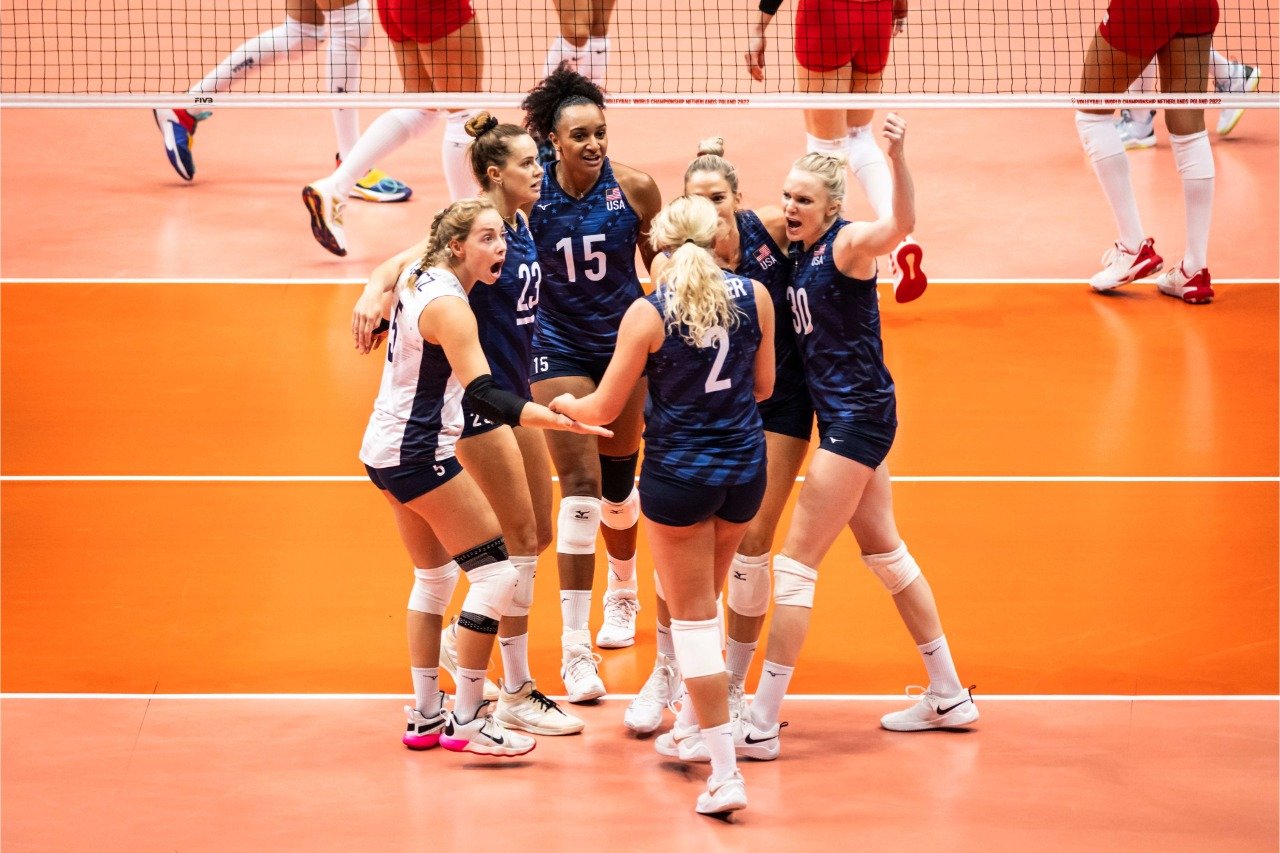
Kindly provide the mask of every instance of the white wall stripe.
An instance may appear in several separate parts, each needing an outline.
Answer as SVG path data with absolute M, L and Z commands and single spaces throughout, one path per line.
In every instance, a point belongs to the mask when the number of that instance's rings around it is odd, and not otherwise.
M 1099 475 L 1059 476 L 1013 475 L 1009 476 L 983 475 L 950 475 L 928 476 L 903 475 L 890 478 L 895 483 L 984 483 L 1003 484 L 1026 483 L 1111 483 L 1120 484 L 1143 483 L 1280 483 L 1280 476 L 1271 475 L 1253 476 L 1119 476 Z M 367 477 L 360 475 L 2 475 L 0 482 L 20 483 L 25 482 L 137 482 L 160 483 L 344 483 L 367 482 Z M 804 482 L 805 476 L 797 476 L 796 482 Z M 553 476 L 552 481 L 557 483 L 559 478 Z
M 8 692 L 0 694 L 0 700 L 277 700 L 295 701 L 300 700 L 325 701 L 364 700 L 404 701 L 413 694 L 357 693 L 70 693 L 45 692 L 39 693 Z M 1115 694 L 979 694 L 975 697 L 980 701 L 1115 702 L 1280 702 L 1280 695 L 1260 694 L 1131 695 Z M 910 698 L 902 694 L 799 694 L 786 696 L 787 701 L 905 701 Z M 630 701 L 636 695 L 615 693 L 603 698 L 612 701 Z M 552 696 L 555 700 L 565 701 L 565 696 Z
M 82 285 L 192 285 L 278 285 L 323 286 L 365 284 L 366 278 L 305 279 L 287 278 L 76 278 L 67 277 L 39 278 L 18 278 L 0 277 L 0 284 L 29 285 L 77 284 Z M 1071 285 L 1082 287 L 1087 283 L 1084 278 L 929 278 L 929 285 L 1016 285 L 1020 284 L 1043 285 Z M 1215 285 L 1255 284 L 1280 285 L 1280 278 L 1226 278 L 1213 280 Z M 642 276 L 641 282 L 647 284 L 649 280 Z

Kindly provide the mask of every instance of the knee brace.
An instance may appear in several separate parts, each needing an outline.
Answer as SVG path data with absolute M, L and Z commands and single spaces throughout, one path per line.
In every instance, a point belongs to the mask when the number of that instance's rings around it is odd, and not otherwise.
M 666 598 L 665 593 L 658 573 L 655 569 L 654 578 L 655 592 L 657 597 L 665 602 Z
M 598 498 L 582 496 L 571 496 L 563 498 L 560 502 L 557 527 L 557 552 L 567 554 L 594 554 L 601 513 L 601 502 Z
M 410 595 L 408 605 L 409 610 L 442 616 L 445 612 L 453 594 L 458 579 L 459 567 L 457 563 L 451 561 L 448 565 L 426 569 L 414 568 L 415 582 Z
M 486 633 L 496 633 L 498 619 L 510 610 L 519 574 L 509 560 L 475 567 L 467 571 L 469 587 L 462 605 L 462 612 L 459 619 L 459 626 Z
M 635 477 L 638 458 L 638 452 L 625 456 L 600 456 L 601 480 L 601 492 L 604 500 L 617 504 L 627 501 L 635 488 Z
M 631 528 L 637 523 L 640 513 L 640 500 L 638 490 L 633 487 L 628 496 L 621 502 L 617 502 L 607 499 L 603 499 L 601 505 L 601 523 L 614 530 L 626 530 Z
M 774 600 L 776 604 L 796 606 L 812 609 L 816 584 L 817 570 L 781 554 L 774 556 L 773 564 L 774 582 Z
M 537 556 L 516 556 L 509 559 L 517 572 L 517 581 L 513 596 L 511 605 L 504 615 L 522 617 L 528 615 L 534 599 L 534 584 L 537 561 Z
M 327 48 L 327 74 L 330 91 L 335 93 L 358 92 L 361 86 L 361 50 L 373 35 L 373 16 L 369 0 L 358 1 L 329 12 L 326 17 L 329 38 Z
M 734 612 L 746 617 L 759 617 L 765 615 L 768 607 L 770 588 L 769 555 L 750 556 L 735 554 L 732 563 L 728 583 L 728 606 Z
M 922 575 L 916 562 L 907 549 L 905 543 L 901 543 L 894 551 L 882 554 L 863 555 L 862 559 L 866 565 L 881 581 L 892 595 L 896 595 Z
M 490 564 L 508 561 L 508 554 L 503 537 L 499 536 L 453 557 L 454 561 L 465 571 L 469 573 L 474 569 Z
M 1114 118 L 1111 114 L 1101 115 L 1076 111 L 1075 121 L 1082 144 L 1090 160 L 1096 162 L 1116 156 L 1125 155 L 1124 143 L 1114 122 Z
M 672 618 L 671 623 L 671 634 L 682 676 L 686 679 L 715 675 L 726 671 L 720 643 L 720 627 L 717 619 L 703 620 L 679 620 Z

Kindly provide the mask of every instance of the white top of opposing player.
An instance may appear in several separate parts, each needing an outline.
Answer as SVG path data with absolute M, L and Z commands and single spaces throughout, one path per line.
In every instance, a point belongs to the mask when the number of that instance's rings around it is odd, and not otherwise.
M 467 295 L 458 279 L 449 270 L 433 267 L 423 269 L 415 264 L 405 269 L 397 285 L 398 300 L 387 339 L 387 360 L 384 366 L 380 389 L 364 436 L 360 460 L 372 468 L 385 468 L 413 462 L 430 463 L 454 456 L 454 447 L 463 425 L 461 405 L 463 390 L 455 377 L 442 348 L 423 339 L 419 327 L 420 316 L 428 304 L 441 297 L 455 297 L 467 302 Z M 412 289 L 405 286 L 410 276 L 421 273 Z

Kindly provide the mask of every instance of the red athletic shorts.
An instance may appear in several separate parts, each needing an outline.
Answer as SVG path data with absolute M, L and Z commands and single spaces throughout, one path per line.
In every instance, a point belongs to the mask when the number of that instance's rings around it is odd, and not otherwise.
M 867 74 L 882 72 L 888 61 L 892 32 L 892 0 L 871 0 L 867 3 L 856 0 L 800 0 L 795 25 L 795 52 L 799 64 L 810 71 L 827 72 L 852 64 L 854 69 Z
M 1145 59 L 1152 57 L 1175 37 L 1212 35 L 1219 21 L 1219 3 L 1215 0 L 1111 0 L 1098 32 L 1113 48 L 1134 57 Z
M 379 17 L 383 28 L 391 40 L 398 43 L 409 42 L 428 44 L 445 37 L 458 30 L 475 17 L 470 0 L 378 0 Z

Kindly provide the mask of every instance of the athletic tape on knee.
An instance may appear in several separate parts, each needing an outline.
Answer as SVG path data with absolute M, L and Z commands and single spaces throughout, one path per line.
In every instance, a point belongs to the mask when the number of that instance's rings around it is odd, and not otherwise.
M 774 585 L 773 596 L 776 604 L 802 607 L 812 609 L 816 584 L 817 570 L 782 554 L 774 556 L 773 565 Z
M 654 578 L 655 591 L 657 598 L 661 599 L 665 602 L 666 598 L 665 593 L 658 573 L 655 569 Z
M 749 617 L 761 617 L 767 612 L 770 594 L 769 554 L 750 556 L 735 553 L 731 566 L 728 581 L 728 606 L 735 613 Z
M 1215 165 L 1207 131 L 1201 131 L 1196 133 L 1184 135 L 1171 135 L 1170 140 L 1177 168 L 1183 180 L 1202 180 L 1215 178 Z
M 1082 144 L 1091 161 L 1095 162 L 1115 156 L 1122 156 L 1125 152 L 1124 144 L 1119 132 L 1115 125 L 1113 116 L 1109 114 L 1101 115 L 1076 111 L 1075 121 Z
M 454 561 L 465 571 L 469 573 L 474 569 L 490 564 L 508 561 L 508 553 L 504 538 L 500 535 L 486 542 L 480 544 L 466 551 L 454 556 Z
M 600 455 L 599 459 L 601 471 L 601 493 L 604 500 L 616 503 L 622 503 L 628 500 L 635 488 L 635 478 L 638 459 L 638 452 L 623 456 L 610 456 Z
M 537 556 L 514 556 L 509 559 L 517 572 L 517 580 L 510 607 L 505 615 L 521 617 L 528 615 L 534 600 L 534 588 L 537 560 Z
M 373 14 L 368 0 L 359 1 L 329 12 L 327 16 L 328 42 L 326 50 L 327 64 L 325 68 L 329 90 L 334 93 L 358 92 L 361 87 L 361 50 L 373 35 Z
M 563 497 L 560 503 L 557 524 L 557 552 L 567 554 L 594 554 L 601 513 L 600 500 L 594 497 L 578 496 Z
M 444 566 L 426 569 L 414 568 L 415 582 L 409 598 L 408 609 L 434 615 L 443 615 L 452 596 L 458 579 L 459 567 L 457 563 L 452 561 Z
M 640 500 L 638 490 L 633 488 L 627 498 L 619 504 L 605 498 L 601 503 L 601 523 L 614 530 L 626 530 L 632 528 L 637 522 L 640 515 Z
M 894 551 L 882 554 L 863 555 L 862 559 L 866 565 L 881 581 L 891 594 L 896 595 L 921 576 L 921 570 L 903 542 Z
M 469 587 L 462 605 L 463 615 L 470 614 L 496 620 L 509 611 L 518 579 L 518 572 L 508 559 L 497 563 L 492 563 L 471 569 L 466 572 L 469 583 Z
M 671 623 L 671 634 L 682 676 L 686 679 L 709 676 L 725 672 L 725 668 L 720 639 L 720 627 L 717 619 L 696 621 L 692 620 L 679 620 L 672 618 Z

